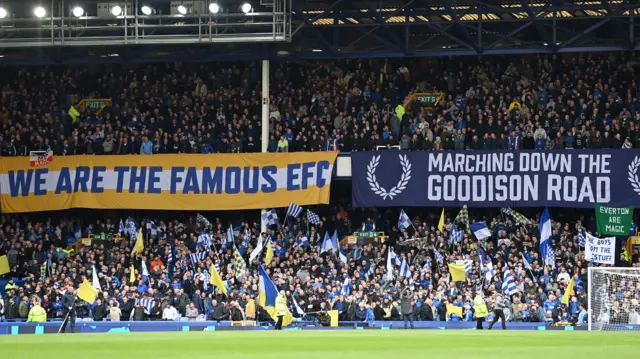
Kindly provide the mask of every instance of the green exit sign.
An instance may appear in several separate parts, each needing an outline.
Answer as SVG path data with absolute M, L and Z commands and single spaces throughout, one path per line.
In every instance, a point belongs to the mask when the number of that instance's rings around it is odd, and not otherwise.
M 422 94 L 416 94 L 415 96 L 415 100 L 419 102 L 420 102 L 423 107 L 432 107 L 436 105 L 441 99 L 443 95 L 443 93 L 426 93 Z

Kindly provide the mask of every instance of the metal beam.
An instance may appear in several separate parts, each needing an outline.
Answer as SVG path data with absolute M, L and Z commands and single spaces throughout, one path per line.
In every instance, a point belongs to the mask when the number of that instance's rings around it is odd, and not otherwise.
M 486 49 L 490 49 L 501 43 L 506 39 L 510 38 L 514 35 L 520 32 L 526 28 L 532 25 L 532 22 L 527 22 L 515 29 L 508 34 L 506 35 L 499 35 L 500 39 L 492 43 L 485 48 Z
M 568 40 L 563 42 L 558 46 L 563 47 L 570 45 L 576 41 L 582 38 L 586 35 L 599 28 L 610 21 L 612 21 L 611 20 L 610 16 L 599 21 L 593 25 L 588 28 L 582 33 L 577 34 Z

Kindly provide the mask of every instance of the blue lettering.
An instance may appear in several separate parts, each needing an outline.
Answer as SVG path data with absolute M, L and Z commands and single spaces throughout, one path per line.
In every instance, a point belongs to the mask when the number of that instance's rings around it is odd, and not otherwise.
M 158 182 L 159 184 L 159 175 L 162 171 L 162 167 L 160 166 L 153 166 L 149 168 L 149 172 L 147 188 L 147 193 L 154 194 L 159 194 L 161 193 L 161 189 L 155 186 Z
M 229 167 L 226 169 L 225 180 L 225 192 L 229 194 L 238 194 L 241 189 L 241 169 L 238 167 Z
M 47 191 L 47 190 L 42 188 L 42 185 L 44 185 L 46 181 L 46 180 L 43 176 L 47 174 L 49 169 L 45 168 L 39 168 L 41 169 L 36 169 L 35 174 L 36 177 L 34 183 L 34 195 L 38 196 L 42 195 L 46 195 Z
M 138 188 L 137 193 L 145 193 L 146 171 L 146 167 L 140 167 L 140 173 L 141 174 L 137 175 L 137 170 L 138 170 L 137 166 L 132 166 L 131 171 L 129 183 L 129 193 L 136 193 L 136 185 Z
M 172 167 L 171 172 L 170 193 L 172 194 L 176 194 L 178 184 L 182 182 L 182 178 L 177 176 L 179 172 L 180 174 L 184 172 L 184 167 Z
M 185 179 L 185 184 L 183 188 L 183 194 L 189 194 L 191 191 L 195 194 L 199 194 L 200 192 L 197 179 L 197 171 L 195 167 L 188 167 Z
M 126 172 L 129 172 L 130 168 L 125 166 L 117 166 L 113 168 L 115 169 L 114 170 L 117 174 L 117 181 L 116 192 L 118 193 L 122 193 L 123 191 L 124 180 L 124 176 Z
M 327 161 L 319 161 L 317 165 L 316 178 L 316 184 L 318 188 L 322 188 L 323 187 L 327 184 L 327 180 L 323 176 L 324 171 L 329 169 L 331 164 Z M 328 175 L 331 176 L 331 174 Z
M 222 182 L 224 170 L 222 167 L 216 167 L 213 172 L 212 172 L 210 167 L 204 167 L 202 173 L 202 194 L 214 193 L 218 194 L 222 193 Z
M 58 194 L 65 192 L 68 194 L 72 194 L 72 187 L 69 168 L 65 167 L 64 167 L 62 168 L 61 168 L 56 187 L 55 193 Z
M 91 193 L 104 193 L 104 189 L 102 185 L 103 177 L 105 170 L 106 172 L 106 167 L 104 166 L 95 166 L 97 167 L 93 167 L 93 172 L 91 184 Z
M 309 180 L 311 179 L 312 175 L 312 170 L 315 166 L 315 162 L 306 162 L 302 164 L 302 189 L 306 189 L 308 188 Z
M 299 170 L 301 166 L 300 164 L 289 164 L 287 167 L 287 190 L 290 191 L 295 191 L 300 189 L 300 185 L 297 182 L 297 181 L 299 177 Z M 295 183 L 293 182 L 296 181 Z
M 33 174 L 33 170 L 29 169 L 26 173 L 26 177 L 24 170 L 18 170 L 16 173 L 12 170 L 8 171 L 9 178 L 10 192 L 12 197 L 16 197 L 20 195 L 25 196 L 29 195 L 29 190 L 32 179 Z
M 262 177 L 266 183 L 262 184 L 261 189 L 262 193 L 274 193 L 277 189 L 277 183 L 273 176 L 277 173 L 277 166 L 267 166 L 262 168 Z
M 260 168 L 257 166 L 252 167 L 244 167 L 243 183 L 244 185 L 244 192 L 248 194 L 254 194 L 258 192 L 259 188 L 259 182 Z
M 76 168 L 76 172 L 74 184 L 74 193 L 77 193 L 80 187 L 82 192 L 88 192 L 88 183 L 91 171 L 90 167 L 86 166 L 80 166 Z

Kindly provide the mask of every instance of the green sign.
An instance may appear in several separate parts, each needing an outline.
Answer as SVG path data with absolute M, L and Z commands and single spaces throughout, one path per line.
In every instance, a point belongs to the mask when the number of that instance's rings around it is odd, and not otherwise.
M 596 218 L 598 231 L 601 235 L 605 235 L 628 236 L 633 216 L 634 206 L 622 207 L 614 207 L 604 206 L 596 204 L 595 206 Z
M 85 103 L 86 109 L 95 110 L 100 110 L 109 105 L 110 105 L 111 101 L 112 100 L 87 100 Z
M 424 94 L 416 95 L 415 100 L 421 103 L 421 105 L 427 107 L 431 107 L 435 106 L 438 101 L 441 97 L 443 93 L 427 93 L 429 94 Z
M 381 235 L 381 232 L 357 232 L 357 237 L 366 238 L 375 238 Z

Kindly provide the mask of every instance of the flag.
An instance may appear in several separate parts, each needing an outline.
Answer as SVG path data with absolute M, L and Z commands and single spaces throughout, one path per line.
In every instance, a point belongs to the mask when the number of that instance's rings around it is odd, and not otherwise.
M 404 230 L 412 225 L 411 221 L 407 214 L 405 213 L 403 209 L 402 208 L 399 218 L 397 226 L 399 231 L 404 231 Z
M 203 246 L 207 249 L 208 249 L 212 246 L 211 245 L 213 242 L 211 235 L 207 233 L 203 233 L 199 235 L 198 238 L 197 242 L 198 246 Z
M 510 296 L 518 292 L 514 279 L 508 267 L 506 266 L 505 265 L 504 272 L 502 286 L 502 290 L 505 295 Z
M 234 266 L 234 270 L 236 278 L 243 278 L 247 276 L 246 261 L 245 263 L 244 259 L 240 253 L 237 248 L 234 247 L 234 251 L 233 252 L 234 258 L 233 262 Z
M 41 274 L 41 282 L 44 283 L 46 278 L 47 268 L 47 261 L 46 261 L 42 263 L 40 268 Z
M 339 311 L 337 310 L 331 310 L 327 312 L 329 315 L 331 319 L 330 322 L 330 327 L 338 327 L 339 317 Z
M 389 246 L 388 250 L 387 261 L 385 277 L 385 280 L 389 281 L 394 279 L 393 278 L 393 266 L 395 263 L 397 257 L 394 252 L 392 247 Z
M 457 244 L 461 242 L 462 242 L 464 234 L 464 230 L 457 230 L 455 223 L 452 225 L 449 242 L 451 244 Z
M 79 225 L 77 225 L 74 230 L 73 233 L 73 234 L 76 239 L 76 240 L 80 240 L 82 238 L 82 234 L 81 229 Z
M 102 291 L 98 276 L 94 265 L 92 268 L 92 287 L 96 289 L 99 293 L 100 292 Z
M 427 274 L 431 267 L 431 263 L 430 259 L 427 259 L 426 263 L 424 265 L 421 270 L 421 275 L 423 275 Z
M 207 251 L 202 251 L 198 252 L 189 254 L 190 262 L 191 260 L 192 265 L 195 265 L 201 261 L 205 259 L 208 253 Z
M 130 283 L 135 283 L 136 280 L 135 275 L 135 271 L 134 266 L 135 265 L 131 264 L 130 273 Z
M 409 266 L 405 258 L 403 258 L 400 267 L 399 272 L 399 276 L 404 277 L 411 277 L 411 273 L 409 267 Z
M 334 242 L 334 236 L 329 237 L 329 233 L 330 232 L 326 231 L 325 236 L 321 245 L 321 249 L 320 254 L 321 254 L 327 251 L 336 251 L 338 248 L 338 244 Z M 337 240 L 337 235 L 335 231 L 333 235 L 336 235 L 336 242 Z
M 144 241 L 142 236 L 142 232 L 141 227 L 138 231 L 137 239 L 135 244 L 132 250 L 131 255 L 141 255 L 144 249 Z
M 249 240 L 251 236 L 251 234 L 249 230 L 247 229 L 246 228 L 243 234 L 243 239 L 241 244 L 241 248 L 245 249 L 248 248 L 249 244 Z
M 261 215 L 262 224 L 266 227 L 268 227 L 272 225 L 277 225 L 279 224 L 277 214 L 275 210 L 276 209 L 272 209 L 268 211 L 267 211 Z
M 456 259 L 455 264 L 462 264 L 464 267 L 465 273 L 468 275 L 471 270 L 472 270 L 473 266 L 473 261 L 471 260 L 465 259 L 463 260 L 457 260 Z
M 344 280 L 343 285 L 341 291 L 341 295 L 343 296 L 347 296 L 350 294 L 352 287 L 351 280 L 348 274 Z
M 174 261 L 174 255 L 175 247 L 171 245 L 169 253 L 167 257 L 167 263 L 173 263 Z
M 572 277 L 566 289 L 561 302 L 565 305 L 568 305 L 570 299 L 573 294 L 574 296 L 574 278 Z
M 584 228 L 581 228 L 578 232 L 578 238 L 579 246 L 581 247 L 585 247 L 586 243 L 586 240 L 584 234 Z
M 442 255 L 438 251 L 434 249 L 434 255 L 437 262 L 441 265 L 444 263 L 444 259 Z
M 277 287 L 275 285 L 271 280 L 261 264 L 259 267 L 259 281 L 258 304 L 266 310 L 270 315 L 275 322 L 279 318 L 277 318 L 275 310 L 275 304 L 278 293 Z M 293 318 L 290 313 L 286 314 L 283 319 L 283 325 L 286 326 L 292 322 Z
M 545 209 L 541 217 L 539 226 L 540 238 L 540 253 L 543 259 L 545 265 L 554 266 L 555 264 L 555 254 L 552 245 L 552 227 L 549 213 L 548 208 L 545 207 Z
M 150 236 L 154 236 L 158 238 L 162 233 L 161 229 L 156 225 L 155 224 L 153 221 L 147 220 L 146 227 L 148 232 Z
M 309 223 L 316 225 L 319 225 L 320 223 L 320 217 L 315 213 L 310 210 L 307 210 L 307 216 Z
M 267 243 L 267 245 L 265 257 L 265 265 L 269 265 L 273 259 L 274 255 L 273 247 L 272 242 L 273 242 L 270 238 Z
M 214 264 L 211 265 L 210 274 L 210 284 L 216 287 L 223 293 L 227 296 L 227 289 L 222 280 Z
M 119 224 L 118 234 L 122 236 L 125 232 L 125 227 L 121 218 Z
M 526 270 L 532 270 L 532 266 L 531 265 L 525 257 L 523 253 L 521 253 L 521 256 L 523 260 L 523 264 Z
M 479 259 L 480 265 L 481 270 L 484 270 L 485 262 L 485 258 L 486 254 L 482 246 L 478 245 L 479 246 L 475 249 L 477 250 Z
M 142 277 L 145 282 L 148 281 L 149 275 L 149 273 L 146 264 L 144 260 L 143 261 L 142 259 L 141 264 Z
M 0 255 L 0 275 L 2 275 L 6 274 L 10 272 L 10 269 L 8 261 L 8 257 L 6 255 L 2 255 L 1 257 Z
M 256 257 L 262 252 L 263 246 L 263 239 L 262 234 L 260 234 L 258 240 L 257 246 L 255 248 L 250 254 L 250 263 L 253 262 Z
M 211 225 L 210 221 L 205 218 L 204 216 L 199 213 L 198 213 L 196 217 L 197 222 L 201 223 L 204 226 L 209 226 Z
M 502 208 L 501 211 L 507 215 L 509 215 L 514 219 L 516 224 L 521 225 L 527 225 L 532 223 L 523 215 L 515 211 L 508 207 L 506 208 Z
M 125 222 L 125 234 L 128 235 L 131 240 L 136 237 L 137 232 L 135 223 L 131 218 L 127 218 L 127 220 Z
M 463 308 L 458 306 L 447 303 L 446 306 L 446 310 L 447 314 L 455 314 L 459 317 L 462 318 L 462 310 Z
M 97 290 L 93 287 L 91 285 L 87 280 L 84 280 L 82 284 L 80 286 L 77 293 L 77 296 L 81 299 L 90 304 L 94 303 L 96 299 L 98 294 Z
M 339 248 L 338 254 L 339 256 L 339 260 L 346 265 L 348 264 L 348 260 L 346 254 L 345 256 L 344 252 L 342 248 Z
M 455 218 L 453 222 L 456 223 L 461 223 L 465 225 L 466 225 L 467 229 L 469 228 L 469 216 L 468 212 L 467 205 L 465 204 L 459 213 Z
M 235 239 L 234 230 L 232 226 L 230 225 L 227 231 L 224 239 L 222 245 L 221 250 L 223 250 L 229 248 L 235 248 Z
M 78 122 L 78 118 L 80 115 L 79 111 L 73 106 L 71 106 L 68 111 L 68 115 L 72 118 L 72 123 L 74 123 Z
M 495 270 L 493 266 L 492 261 L 490 257 L 487 257 L 487 263 L 486 268 L 484 273 L 485 283 L 485 284 L 489 284 L 495 275 Z
M 136 305 L 138 304 L 142 305 L 145 309 L 145 313 L 149 315 L 152 311 L 156 304 L 154 300 L 150 298 L 142 298 L 136 300 Z
M 486 222 L 477 222 L 472 224 L 471 224 L 470 228 L 478 240 L 483 240 L 481 239 L 487 238 L 491 236 L 491 233 L 487 226 Z
M 441 216 L 439 220 L 438 225 L 437 227 L 440 232 L 442 232 L 444 228 L 445 220 L 444 213 L 444 209 L 443 207 L 441 214 Z
M 466 279 L 465 265 L 463 264 L 448 264 L 449 270 L 450 273 L 453 281 L 465 281 Z
M 291 201 L 287 211 L 286 216 L 292 217 L 294 218 L 298 218 L 303 210 L 304 209 L 300 206 L 292 202 Z
M 306 236 L 301 236 L 300 238 L 296 240 L 295 245 L 298 246 L 306 247 L 306 248 L 310 247 L 310 243 L 308 237 Z
M 306 315 L 305 313 L 299 305 L 297 301 L 292 295 L 291 299 L 294 304 L 294 309 L 295 307 L 296 312 L 300 317 L 304 317 Z
M 365 274 L 366 279 L 369 280 L 369 278 L 375 274 L 375 267 L 372 263 L 372 265 L 370 265 L 368 270 Z

